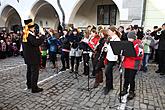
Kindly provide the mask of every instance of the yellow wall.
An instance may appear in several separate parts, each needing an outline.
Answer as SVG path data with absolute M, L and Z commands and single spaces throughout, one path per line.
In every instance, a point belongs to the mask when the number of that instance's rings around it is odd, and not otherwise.
M 152 31 L 153 27 L 154 26 L 156 25 L 160 27 L 164 22 L 165 24 L 165 0 L 146 0 L 146 4 L 145 17 L 144 25 L 145 29 L 151 29 Z

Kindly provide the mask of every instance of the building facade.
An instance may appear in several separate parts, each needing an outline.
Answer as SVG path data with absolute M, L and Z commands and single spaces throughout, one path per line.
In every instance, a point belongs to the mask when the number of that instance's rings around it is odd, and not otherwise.
M 56 29 L 59 24 L 72 25 L 72 24 L 76 27 L 85 27 L 89 25 L 123 25 L 136 24 L 140 26 L 147 26 L 148 28 L 153 26 L 154 25 L 161 25 L 164 20 L 163 16 L 159 17 L 155 18 L 153 18 L 151 13 L 155 13 L 158 17 L 160 15 L 155 12 L 164 12 L 165 8 L 164 9 L 160 11 L 160 10 L 163 6 L 155 11 L 156 7 L 160 7 L 161 6 L 156 6 L 151 10 L 152 5 L 156 5 L 151 3 L 154 1 L 159 1 L 157 0 L 0 0 L 0 27 L 6 27 L 10 30 L 19 25 L 24 25 L 23 21 L 26 19 L 31 18 L 38 24 L 43 27 Z M 156 21 L 155 22 L 151 20 L 153 19 Z M 157 20 L 156 22 L 157 18 L 159 18 L 158 22 Z

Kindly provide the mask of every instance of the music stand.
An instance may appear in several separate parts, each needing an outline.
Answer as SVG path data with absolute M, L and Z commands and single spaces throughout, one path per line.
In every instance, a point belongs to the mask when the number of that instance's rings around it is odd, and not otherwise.
M 110 43 L 112 50 L 115 55 L 120 55 L 122 59 L 122 56 L 131 57 L 136 57 L 136 54 L 133 43 L 128 41 L 111 41 Z M 119 67 L 120 79 L 120 91 L 119 104 L 109 107 L 109 108 L 113 108 L 118 107 L 120 110 L 119 106 L 120 108 L 122 103 L 123 103 L 121 97 L 122 83 L 122 73 L 123 73 L 122 69 L 122 65 L 124 58 L 123 58 L 120 63 Z M 125 106 L 124 105 L 124 110 L 125 108 L 129 108 L 133 109 L 133 107 Z
M 87 88 L 77 88 L 82 91 L 84 90 L 89 92 L 90 93 L 92 92 L 89 90 L 93 89 L 89 87 L 90 74 L 90 63 L 92 59 L 91 60 L 90 54 L 90 50 L 88 54 L 89 54 L 89 60 L 86 64 L 89 68 L 87 72 L 88 74 L 88 81 Z
M 82 42 L 79 43 L 79 48 L 83 50 L 85 47 L 86 54 L 90 55 L 89 56 L 89 60 L 90 61 L 86 62 L 86 66 L 88 66 L 89 68 L 87 72 L 88 76 L 88 81 L 87 88 L 77 88 L 80 90 L 85 90 L 89 92 L 91 91 L 89 90 L 93 89 L 89 87 L 90 85 L 89 86 L 90 75 L 90 63 L 92 60 L 91 52 L 94 52 L 92 48 L 91 50 L 91 48 L 87 43 L 82 41 Z

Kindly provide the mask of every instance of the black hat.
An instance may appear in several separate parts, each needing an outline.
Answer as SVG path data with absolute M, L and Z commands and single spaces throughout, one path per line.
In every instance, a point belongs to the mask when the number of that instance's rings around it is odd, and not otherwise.
M 35 24 L 31 24 L 33 25 L 28 25 L 28 28 L 32 28 L 35 27 Z
M 138 25 L 134 25 L 134 29 L 138 29 Z
M 165 23 L 163 23 L 162 26 L 165 26 Z
M 27 25 L 32 22 L 32 19 L 27 19 L 29 20 L 24 20 L 25 25 Z

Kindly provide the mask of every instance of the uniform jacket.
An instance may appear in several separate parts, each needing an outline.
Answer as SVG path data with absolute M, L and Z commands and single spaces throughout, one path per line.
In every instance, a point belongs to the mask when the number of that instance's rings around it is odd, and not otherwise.
M 160 35 L 157 35 L 157 36 L 159 40 L 159 44 L 158 49 L 161 50 L 165 51 L 165 30 L 162 30 Z
M 141 65 L 142 60 L 144 55 L 144 51 L 142 46 L 141 45 L 141 40 L 136 40 L 133 42 L 136 54 L 136 57 L 125 57 L 123 63 L 123 67 L 126 68 L 130 69 L 139 70 Z
M 29 32 L 29 34 L 27 38 L 27 42 L 23 42 L 22 45 L 23 49 L 23 53 L 24 59 L 26 64 L 33 65 L 40 64 L 41 54 L 39 48 L 39 47 L 42 43 L 44 40 L 44 36 L 38 37 L 37 37 L 33 34 L 35 33 Z

